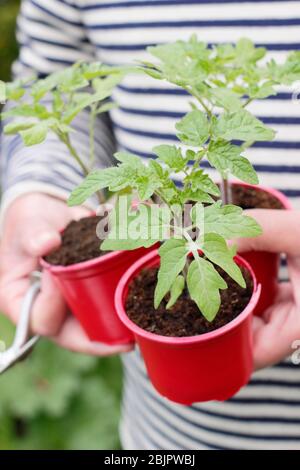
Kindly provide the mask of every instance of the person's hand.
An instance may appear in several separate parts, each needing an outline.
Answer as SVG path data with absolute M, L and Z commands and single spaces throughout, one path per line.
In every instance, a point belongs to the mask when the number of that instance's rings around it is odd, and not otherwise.
M 65 227 L 70 220 L 80 218 L 89 214 L 88 210 L 81 207 L 69 208 L 63 201 L 41 193 L 33 193 L 17 198 L 8 208 L 4 218 L 3 233 L 0 246 L 0 310 L 9 316 L 13 322 L 17 322 L 23 297 L 30 284 L 29 277 L 30 273 L 38 267 L 38 259 L 61 244 L 60 230 Z M 42 277 L 41 291 L 37 297 L 33 307 L 31 329 L 36 334 L 50 337 L 61 346 L 71 350 L 93 355 L 101 356 L 130 351 L 131 346 L 110 346 L 90 341 L 77 321 L 73 316 L 67 314 L 67 308 L 65 303 L 50 275 L 45 272 Z
M 296 340 L 300 340 L 300 212 L 295 210 L 286 211 L 282 210 L 269 210 L 259 209 L 245 211 L 258 221 L 263 229 L 263 234 L 256 238 L 238 240 L 238 253 L 242 253 L 250 250 L 263 251 L 286 254 L 290 281 L 279 284 L 278 294 L 274 301 L 273 305 L 268 308 L 261 317 L 254 317 L 253 322 L 254 354 L 254 363 L 257 370 L 277 363 L 293 353 L 292 345 Z

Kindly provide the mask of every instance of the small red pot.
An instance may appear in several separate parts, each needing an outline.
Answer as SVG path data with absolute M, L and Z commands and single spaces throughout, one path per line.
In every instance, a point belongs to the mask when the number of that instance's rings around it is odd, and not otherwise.
M 42 258 L 40 262 L 43 268 L 49 271 L 54 278 L 62 294 L 74 315 L 78 320 L 87 334 L 90 340 L 105 343 L 111 345 L 132 343 L 134 339 L 133 335 L 129 329 L 119 320 L 114 307 L 114 297 L 116 286 L 122 275 L 135 261 L 150 251 L 142 248 L 131 251 L 120 251 L 108 253 L 98 258 L 68 266 L 58 266 L 49 264 Z
M 229 398 L 248 382 L 253 369 L 251 324 L 252 326 L 252 313 L 259 299 L 260 291 L 252 270 L 248 263 L 238 256 L 235 259 L 238 264 L 247 268 L 252 275 L 254 289 L 250 302 L 241 314 L 230 323 L 212 332 L 201 335 L 180 338 L 176 337 L 167 337 L 147 332 L 139 327 L 128 318 L 124 306 L 130 282 L 143 268 L 159 266 L 159 256 L 156 249 L 133 264 L 120 279 L 115 295 L 115 306 L 119 317 L 126 327 L 132 331 L 141 350 L 151 382 L 160 394 L 175 402 L 186 405 L 191 405 L 192 403 L 213 400 L 225 400 Z
M 255 274 L 258 283 L 261 284 L 261 295 L 256 308 L 254 314 L 259 316 L 272 304 L 277 293 L 280 261 L 280 256 L 277 254 L 264 251 L 257 252 L 255 251 L 250 251 L 242 254 L 243 258 L 250 264 Z M 236 183 L 234 181 L 233 185 L 236 185 L 255 189 L 259 191 L 263 191 L 268 193 L 280 201 L 284 208 L 289 211 L 292 207 L 290 201 L 283 193 L 275 189 L 262 186 L 256 186 L 240 182 Z

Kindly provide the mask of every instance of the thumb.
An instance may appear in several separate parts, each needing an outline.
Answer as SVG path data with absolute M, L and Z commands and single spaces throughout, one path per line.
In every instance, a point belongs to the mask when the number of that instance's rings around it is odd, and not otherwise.
M 42 256 L 61 245 L 61 237 L 59 231 L 55 228 L 51 222 L 44 218 L 38 217 L 40 218 L 33 218 L 25 223 L 22 229 L 20 242 L 22 250 L 26 253 L 32 256 L 37 257 Z
M 299 211 L 289 210 L 259 209 L 252 209 L 245 211 L 245 214 L 252 217 L 261 225 L 263 233 L 258 237 L 239 239 L 236 242 L 239 253 L 255 250 L 256 251 L 266 251 L 276 253 L 286 253 L 294 256 L 297 251 L 300 255 L 299 241 L 300 237 L 300 215 Z

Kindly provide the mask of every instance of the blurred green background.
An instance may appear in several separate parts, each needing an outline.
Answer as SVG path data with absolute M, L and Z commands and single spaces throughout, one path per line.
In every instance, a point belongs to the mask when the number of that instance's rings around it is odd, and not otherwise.
M 118 424 L 120 409 L 121 385 L 121 366 L 118 358 L 98 359 L 68 352 L 57 347 L 48 341 L 42 339 L 29 357 L 0 377 L 0 450 L 9 449 L 115 449 L 119 449 Z M 17 54 L 17 46 L 15 38 L 15 22 L 20 0 L 0 0 L 0 80 L 9 80 L 11 64 Z M 0 313 L 0 346 L 9 345 L 13 336 L 13 325 Z

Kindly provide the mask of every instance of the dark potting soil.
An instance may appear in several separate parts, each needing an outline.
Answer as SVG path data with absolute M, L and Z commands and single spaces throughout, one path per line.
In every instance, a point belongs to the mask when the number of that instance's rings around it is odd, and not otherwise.
M 241 186 L 236 185 L 232 185 L 232 196 L 233 204 L 237 205 L 245 209 L 255 209 L 253 208 L 262 209 L 283 209 L 283 205 L 277 198 L 270 194 L 264 191 L 258 190 L 255 188 L 248 188 Z
M 168 299 L 167 295 L 157 310 L 154 308 L 153 301 L 158 269 L 152 268 L 142 270 L 136 278 L 131 282 L 125 307 L 127 315 L 133 322 L 146 331 L 164 336 L 182 337 L 203 334 L 217 329 L 230 322 L 241 313 L 248 303 L 251 297 L 253 288 L 252 279 L 248 271 L 242 267 L 243 276 L 246 282 L 246 288 L 242 288 L 231 279 L 228 275 L 217 268 L 227 283 L 229 289 L 221 290 L 221 307 L 216 317 L 212 322 L 208 322 L 199 311 L 195 302 L 189 298 L 187 291 L 183 293 L 172 308 L 167 310 L 166 306 Z
M 86 217 L 79 220 L 70 222 L 65 229 L 62 235 L 62 245 L 44 258 L 49 264 L 67 266 L 96 258 L 108 252 L 100 252 L 100 246 L 101 242 L 96 234 L 96 227 L 101 218 L 97 216 L 92 217 Z M 258 191 L 254 188 L 246 188 L 233 185 L 233 203 L 245 209 L 256 208 L 283 209 L 281 203 L 273 196 L 262 191 Z
M 86 217 L 79 220 L 70 222 L 62 233 L 62 245 L 45 257 L 45 260 L 52 265 L 59 265 L 66 266 L 96 258 L 107 253 L 108 252 L 101 252 L 100 249 L 101 240 L 97 237 L 96 230 L 97 225 L 102 218 L 98 216 L 91 217 Z

